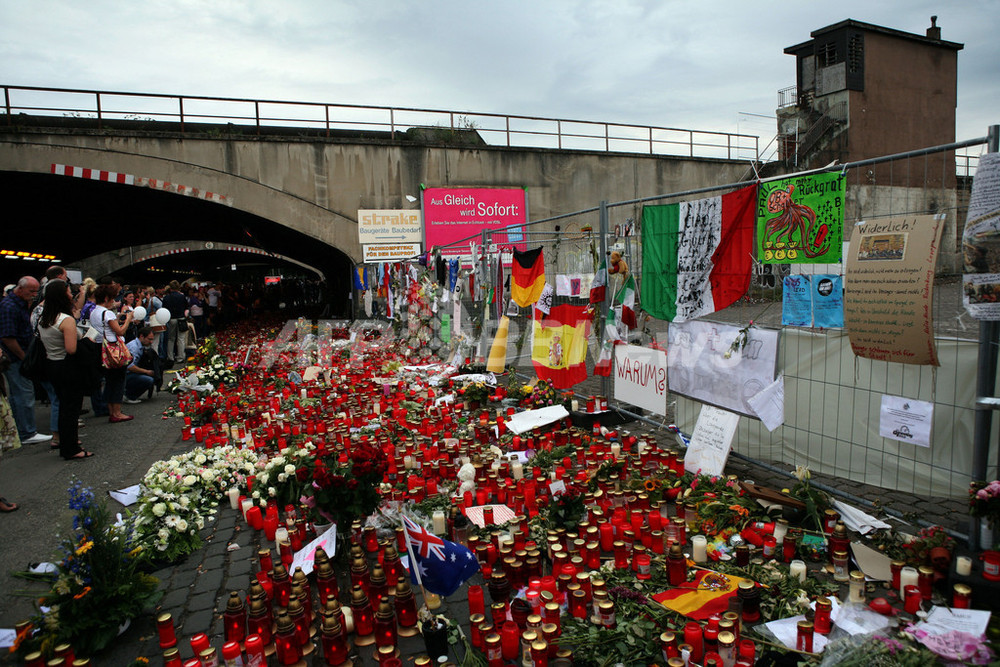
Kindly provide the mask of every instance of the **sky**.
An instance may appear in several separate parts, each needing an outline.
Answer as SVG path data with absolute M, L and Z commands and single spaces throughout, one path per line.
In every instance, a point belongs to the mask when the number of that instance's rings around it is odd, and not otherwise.
M 774 116 L 778 90 L 795 84 L 795 59 L 782 49 L 809 39 L 811 31 L 850 18 L 923 35 L 935 14 L 944 40 L 965 43 L 958 60 L 957 139 L 981 137 L 990 123 L 1000 123 L 1000 43 L 995 33 L 1000 17 L 1000 0 L 960 1 L 897 0 L 768 2 L 649 0 L 448 0 L 417 2 L 402 0 L 189 0 L 130 2 L 107 0 L 0 0 L 0 83 L 17 85 L 441 109 L 760 134 L 765 145 L 774 136 L 774 122 L 757 116 Z

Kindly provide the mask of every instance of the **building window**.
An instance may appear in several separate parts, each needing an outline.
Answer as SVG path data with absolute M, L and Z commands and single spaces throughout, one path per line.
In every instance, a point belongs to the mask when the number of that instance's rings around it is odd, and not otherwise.
M 827 67 L 835 64 L 839 62 L 836 42 L 831 41 L 817 47 L 816 57 L 818 67 Z
M 848 45 L 848 72 L 854 74 L 863 72 L 864 54 L 864 38 L 862 34 L 854 34 L 849 38 Z

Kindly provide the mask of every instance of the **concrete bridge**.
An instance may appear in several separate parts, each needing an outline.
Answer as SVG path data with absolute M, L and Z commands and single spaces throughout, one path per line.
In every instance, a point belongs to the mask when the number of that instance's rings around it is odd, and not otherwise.
M 319 131 L 275 123 L 262 129 L 260 117 L 244 124 L 193 122 L 190 117 L 142 118 L 120 112 L 112 118 L 97 92 L 97 111 L 58 114 L 60 107 L 7 105 L 8 114 L 0 114 L 0 192 L 15 212 L 2 244 L 37 253 L 55 255 L 64 263 L 97 272 L 143 256 L 151 244 L 166 243 L 175 248 L 241 245 L 313 270 L 333 282 L 346 281 L 351 264 L 362 261 L 356 220 L 358 209 L 418 208 L 408 197 L 418 197 L 422 187 L 459 186 L 526 187 L 531 221 L 592 207 L 602 200 L 617 201 L 738 181 L 749 174 L 750 161 L 737 159 L 734 150 L 721 158 L 653 154 L 615 150 L 606 124 L 604 145 L 592 150 L 508 145 L 491 145 L 483 138 L 490 133 L 465 119 L 463 127 L 406 127 L 399 123 L 372 131 L 333 130 Z M 696 153 L 697 140 L 692 132 L 685 152 Z M 576 135 L 560 129 L 559 145 Z M 655 149 L 653 128 L 648 128 L 649 152 Z

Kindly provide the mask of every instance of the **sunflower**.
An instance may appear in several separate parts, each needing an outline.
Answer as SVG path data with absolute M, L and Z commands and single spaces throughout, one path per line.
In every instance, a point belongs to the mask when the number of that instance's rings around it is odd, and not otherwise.
M 654 492 L 659 490 L 661 485 L 660 480 L 656 479 L 648 479 L 643 483 L 644 489 L 648 492 Z

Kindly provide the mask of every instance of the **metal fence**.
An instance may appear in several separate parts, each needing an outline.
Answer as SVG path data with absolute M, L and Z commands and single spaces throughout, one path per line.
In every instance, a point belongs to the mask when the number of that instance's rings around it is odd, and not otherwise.
M 470 145 L 546 148 L 729 159 L 759 159 L 758 136 L 694 129 L 464 111 L 312 102 L 121 92 L 3 85 L 6 125 L 23 125 L 33 117 L 60 118 L 68 124 L 91 121 L 96 128 L 150 126 L 144 129 L 174 130 L 209 137 L 220 133 L 259 136 L 276 131 L 297 131 L 310 137 L 333 137 L 343 133 L 382 134 L 393 141 L 404 140 L 408 131 L 414 131 L 424 141 Z
M 743 418 L 733 443 L 734 452 L 755 461 L 786 466 L 804 465 L 833 477 L 928 498 L 963 497 L 974 468 L 973 425 L 976 410 L 975 377 L 979 352 L 980 324 L 966 314 L 961 298 L 961 235 L 971 183 L 969 176 L 986 144 L 981 138 L 837 167 L 846 177 L 845 241 L 855 222 L 906 215 L 944 214 L 946 221 L 933 297 L 934 332 L 941 364 L 939 368 L 872 361 L 853 357 L 846 331 L 781 326 L 782 277 L 794 272 L 843 273 L 842 265 L 757 265 L 749 292 L 731 307 L 702 319 L 742 327 L 752 320 L 757 327 L 781 330 L 778 367 L 786 382 L 786 424 L 769 433 L 758 420 Z M 585 303 L 596 263 L 614 248 L 622 253 L 637 279 L 642 275 L 642 206 L 692 200 L 722 193 L 749 182 L 596 205 L 592 208 L 532 222 L 518 230 L 527 247 L 544 246 L 547 281 L 560 288 L 555 303 Z M 462 357 L 485 358 L 500 314 L 511 312 L 507 362 L 525 375 L 531 376 L 531 309 L 506 310 L 506 304 L 486 304 L 480 294 L 463 294 Z M 931 448 L 919 447 L 880 437 L 878 427 L 880 396 L 889 395 L 933 402 L 935 423 Z M 471 240 L 487 252 L 468 258 L 468 271 L 484 268 L 483 286 L 488 289 L 496 278 L 496 254 L 509 242 L 502 231 L 485 233 L 456 245 L 465 248 Z M 618 405 L 660 426 L 675 422 L 688 433 L 694 426 L 701 404 L 679 395 L 670 395 L 666 415 L 647 414 L 629 405 Z M 665 346 L 670 323 L 642 317 L 639 328 L 630 333 L 631 342 L 647 346 L 655 340 Z M 581 395 L 604 393 L 614 399 L 614 373 L 609 381 L 592 377 L 574 389 Z M 599 322 L 591 330 L 587 369 L 592 370 L 600 348 Z M 438 350 L 442 359 L 455 352 L 454 342 L 440 342 Z M 988 451 L 987 474 L 997 474 L 996 451 Z M 642 283 L 638 289 L 641 308 Z

